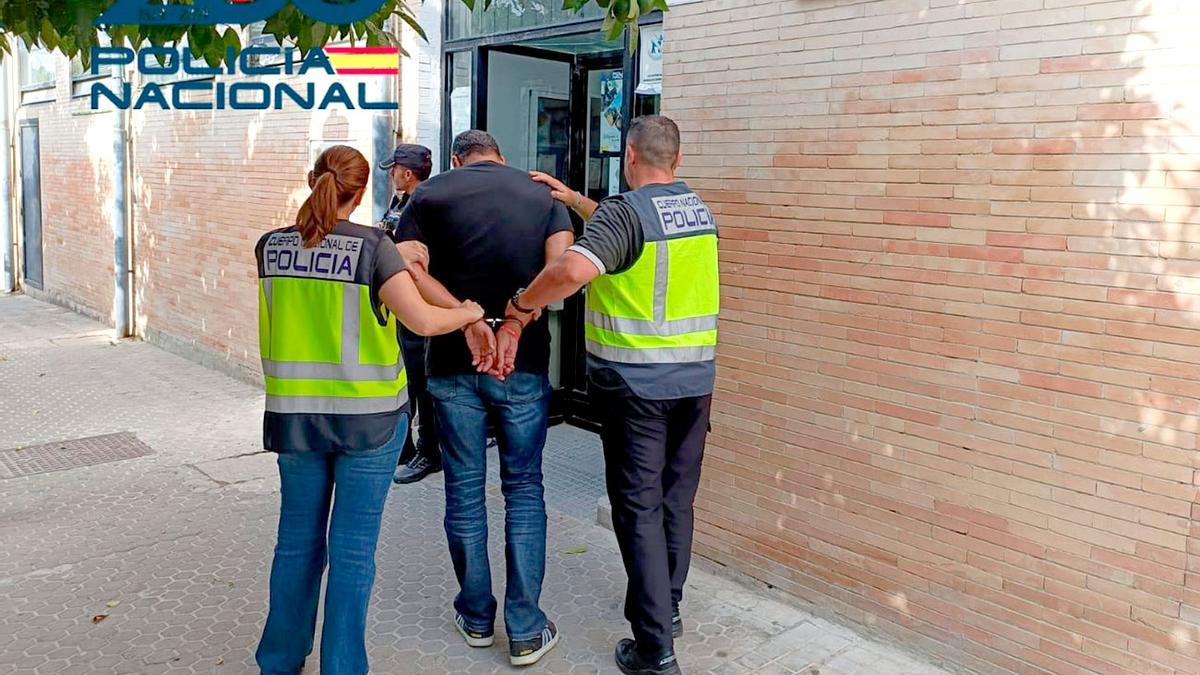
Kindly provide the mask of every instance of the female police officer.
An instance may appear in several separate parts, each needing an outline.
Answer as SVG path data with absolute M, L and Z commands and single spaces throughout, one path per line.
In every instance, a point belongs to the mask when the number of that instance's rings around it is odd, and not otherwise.
M 345 145 L 325 149 L 307 178 L 312 191 L 297 214 L 295 225 L 268 233 L 257 244 L 260 344 L 266 387 L 264 447 L 277 452 L 281 481 L 281 513 L 270 583 L 270 609 L 256 658 L 265 674 L 298 674 L 312 648 L 321 581 L 327 557 L 329 568 L 320 659 L 322 674 L 366 674 L 365 619 L 375 572 L 374 558 L 383 506 L 408 425 L 406 377 L 396 337 L 395 318 L 420 336 L 448 333 L 482 318 L 483 310 L 471 301 L 451 310 L 425 304 L 394 245 L 382 231 L 345 220 L 362 200 L 371 169 L 361 153 Z

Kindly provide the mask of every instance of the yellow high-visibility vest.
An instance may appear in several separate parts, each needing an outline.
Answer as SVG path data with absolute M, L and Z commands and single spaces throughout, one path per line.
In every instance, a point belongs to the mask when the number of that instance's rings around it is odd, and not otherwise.
M 706 204 L 682 182 L 665 185 L 650 185 L 620 196 L 637 211 L 645 237 L 642 252 L 632 267 L 617 274 L 604 274 L 592 281 L 587 291 L 585 332 L 588 353 L 609 363 L 634 365 L 707 363 L 715 359 L 719 302 L 718 244 L 716 222 Z
M 395 318 L 372 295 L 370 286 L 376 248 L 393 244 L 373 229 L 345 223 L 313 248 L 304 247 L 300 233 L 293 227 L 267 234 L 259 244 L 259 340 L 266 391 L 267 415 L 373 415 L 398 411 L 408 403 L 407 378 L 397 338 Z

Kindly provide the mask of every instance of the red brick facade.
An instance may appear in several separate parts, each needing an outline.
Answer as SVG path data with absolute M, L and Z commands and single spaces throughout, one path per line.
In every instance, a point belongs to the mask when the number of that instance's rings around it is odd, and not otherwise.
M 92 113 L 87 98 L 73 95 L 83 86 L 72 82 L 67 62 L 60 58 L 54 89 L 27 92 L 17 119 L 37 118 L 39 131 L 43 243 L 43 291 L 47 296 L 110 324 L 114 324 L 114 237 L 111 214 L 113 207 L 113 136 L 111 115 Z M 13 190 L 19 193 L 21 185 L 18 181 Z
M 684 129 L 684 177 L 705 195 L 721 222 L 723 294 L 718 402 L 696 517 L 699 552 L 846 617 L 983 673 L 1180 675 L 1200 673 L 1200 477 L 1200 30 L 1200 2 L 1175 0 L 704 0 L 674 7 L 667 15 L 663 105 Z M 370 120 L 363 113 L 137 112 L 130 122 L 138 332 L 249 373 L 257 369 L 252 245 L 261 232 L 288 222 L 305 194 L 304 175 L 317 148 L 335 139 L 370 148 Z M 54 102 L 23 104 L 19 116 L 40 118 L 47 293 L 113 322 L 112 119 L 75 97 L 63 63 Z
M 254 377 L 258 371 L 254 246 L 262 232 L 290 223 L 307 193 L 306 174 L 320 149 L 332 143 L 347 143 L 372 157 L 372 111 L 337 109 L 306 111 L 297 108 L 268 111 L 165 111 L 148 108 L 130 114 L 130 201 L 132 205 L 136 334 L 213 365 Z M 114 117 L 107 104 L 100 111 L 90 109 L 88 80 L 71 81 L 66 59 L 57 58 L 58 78 L 53 88 L 23 92 L 17 119 L 38 119 L 43 213 L 44 295 L 115 326 L 114 231 Z M 369 194 L 356 218 L 366 223 L 372 218 Z
M 321 142 L 343 141 L 370 155 L 369 125 L 356 125 L 360 137 L 352 137 L 348 116 L 360 117 L 360 113 L 343 111 L 319 113 L 287 109 L 283 111 L 223 111 L 217 114 L 153 111 L 134 115 L 134 221 L 137 229 L 136 282 L 139 330 L 152 339 L 225 361 L 228 366 L 256 373 L 258 366 L 254 245 L 264 231 L 289 224 L 307 193 L 305 178 L 311 164 L 310 152 Z
M 664 108 L 685 129 L 684 175 L 711 201 L 722 227 L 723 296 L 718 404 L 698 510 L 698 541 L 703 554 L 981 672 L 1162 675 L 1200 672 L 1200 527 L 1196 527 L 1200 338 L 1200 8 L 1189 0 L 707 0 L 668 12 Z

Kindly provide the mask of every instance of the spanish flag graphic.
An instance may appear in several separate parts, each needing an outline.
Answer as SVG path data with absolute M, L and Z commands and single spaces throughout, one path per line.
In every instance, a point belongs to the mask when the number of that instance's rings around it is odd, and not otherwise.
M 399 52 L 397 47 L 328 47 L 324 50 L 331 64 L 339 75 L 391 75 L 398 74 Z

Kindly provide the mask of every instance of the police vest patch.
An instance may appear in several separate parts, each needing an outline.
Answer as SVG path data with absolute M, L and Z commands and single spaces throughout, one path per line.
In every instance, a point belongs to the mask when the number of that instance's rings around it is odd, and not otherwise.
M 685 234 L 692 234 L 716 229 L 715 221 L 709 209 L 695 192 L 686 194 L 656 197 L 651 198 L 659 216 L 664 233 L 668 235 Z
M 270 235 L 263 249 L 263 264 L 265 276 L 284 276 L 317 278 L 350 283 L 355 282 L 363 241 L 360 237 L 331 234 L 326 236 L 315 248 L 304 248 L 301 234 L 297 232 L 278 232 Z

